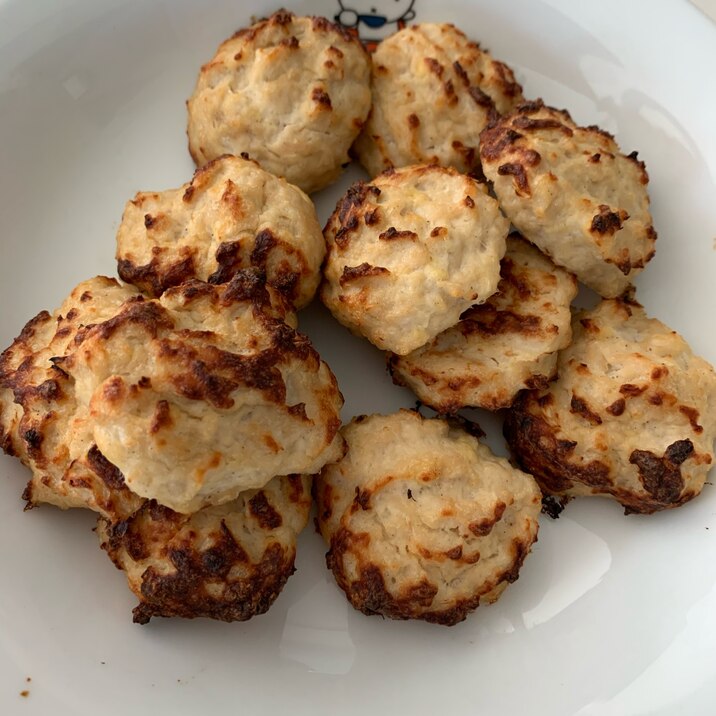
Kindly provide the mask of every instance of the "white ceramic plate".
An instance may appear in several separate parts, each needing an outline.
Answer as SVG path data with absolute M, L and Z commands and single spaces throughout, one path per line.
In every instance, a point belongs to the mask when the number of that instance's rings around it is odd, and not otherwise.
M 16 462 L 3 456 L 0 466 L 0 713 L 33 715 L 270 713 L 351 714 L 447 713 L 559 715 L 713 714 L 716 692 L 716 490 L 709 484 L 699 499 L 678 510 L 649 517 L 624 517 L 617 504 L 598 500 L 573 502 L 558 521 L 543 520 L 540 538 L 518 581 L 494 607 L 482 608 L 455 629 L 369 618 L 351 610 L 323 564 L 324 546 L 310 529 L 301 538 L 296 574 L 269 613 L 242 625 L 155 619 L 148 627 L 131 624 L 132 594 L 95 542 L 92 515 L 45 508 L 23 513 L 20 495 L 27 476 Z M 125 201 L 139 189 L 172 188 L 189 179 L 193 168 L 186 150 L 184 101 L 190 93 L 200 64 L 210 58 L 219 42 L 251 18 L 277 9 L 274 2 L 69 0 L 0 0 L 0 346 L 7 346 L 27 319 L 43 308 L 53 308 L 78 281 L 98 273 L 113 274 L 114 233 Z M 647 162 L 658 241 L 657 256 L 638 281 L 638 296 L 650 312 L 682 332 L 697 352 L 715 362 L 716 182 L 716 27 L 685 1 L 572 3 L 568 0 L 413 1 L 417 20 L 452 21 L 515 67 L 528 95 L 569 108 L 578 122 L 600 124 Z M 313 306 L 300 320 L 336 373 L 346 398 L 345 417 L 413 405 L 412 395 L 391 385 L 378 352 L 338 327 L 320 307 Z M 344 0 L 345 7 L 366 15 L 372 6 L 403 15 L 410 0 Z M 340 11 L 338 0 L 286 3 L 295 11 L 333 16 Z M 357 171 L 316 198 L 322 220 Z M 492 447 L 505 453 L 497 421 L 480 415 Z M 393 21 L 377 33 L 396 29 Z

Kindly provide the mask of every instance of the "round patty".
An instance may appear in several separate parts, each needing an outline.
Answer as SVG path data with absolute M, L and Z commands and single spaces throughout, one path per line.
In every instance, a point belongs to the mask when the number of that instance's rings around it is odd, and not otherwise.
M 216 286 L 196 281 L 166 291 L 159 300 L 128 300 L 112 318 L 87 330 L 60 367 L 75 380 L 77 402 L 91 411 L 93 439 L 105 457 L 120 469 L 129 487 L 137 494 L 185 514 L 235 499 L 241 491 L 261 487 L 276 475 L 317 472 L 326 462 L 342 455 L 339 412 L 343 401 L 334 377 L 306 337 L 298 333 L 283 320 L 294 320 L 286 302 L 254 272 L 242 270 L 227 284 Z
M 579 280 L 606 298 L 618 297 L 628 288 L 637 274 L 653 256 L 656 234 L 652 226 L 647 189 L 648 177 L 643 162 L 639 161 L 635 152 L 624 156 L 612 136 L 597 127 L 578 127 L 567 112 L 547 107 L 539 100 L 522 104 L 512 113 L 503 117 L 481 135 L 481 158 L 484 173 L 493 184 L 500 206 L 517 229 L 561 266 L 576 274 Z
M 91 416 L 76 400 L 73 380 L 57 367 L 55 358 L 64 356 L 87 326 L 110 318 L 125 301 L 137 296 L 137 291 L 107 277 L 97 277 L 79 284 L 53 314 L 43 311 L 30 321 L 11 345 L 0 357 L 0 433 L 5 451 L 18 457 L 33 473 L 23 495 L 31 506 L 48 503 L 64 509 L 79 507 L 92 509 L 111 519 L 119 519 L 137 508 L 142 501 L 126 487 L 122 474 L 99 450 L 92 437 Z
M 537 536 L 541 494 L 533 479 L 494 455 L 472 435 L 442 419 L 425 419 L 415 412 L 403 410 L 390 416 L 358 417 L 342 430 L 348 447 L 344 459 L 325 468 L 315 481 L 318 526 L 329 547 L 326 562 L 352 605 L 366 614 L 378 614 L 397 619 L 419 619 L 452 626 L 480 604 L 496 600 L 508 583 L 516 580 L 521 566 Z
M 593 310 L 576 315 L 573 325 L 574 337 L 572 345 L 560 355 L 557 380 L 545 389 L 526 392 L 518 399 L 506 418 L 505 435 L 520 465 L 535 476 L 545 492 L 561 496 L 602 495 L 617 499 L 629 512 L 648 513 L 678 506 L 699 495 L 713 460 L 713 442 L 716 435 L 716 373 L 706 361 L 694 355 L 682 337 L 657 320 L 648 318 L 642 307 L 632 301 L 605 300 Z
M 220 46 L 212 60 L 202 67 L 193 95 L 187 102 L 189 150 L 198 167 L 226 153 L 238 155 L 246 152 L 265 169 L 286 179 L 309 193 L 321 189 L 337 178 L 343 165 L 349 161 L 348 151 L 367 117 L 371 103 L 369 57 L 359 41 L 322 17 L 298 17 L 284 10 L 238 32 Z
M 430 343 L 405 356 L 389 355 L 388 364 L 394 383 L 411 388 L 422 402 L 442 413 L 453 413 L 463 407 L 472 406 L 494 410 L 510 406 L 518 392 L 524 388 L 544 385 L 555 375 L 558 351 L 569 345 L 571 338 L 571 318 L 570 305 L 577 292 L 577 283 L 572 275 L 557 267 L 534 247 L 516 234 L 508 236 L 506 253 L 501 265 L 501 277 L 497 292 L 484 304 L 467 310 L 457 325 L 441 333 Z
M 389 167 L 425 163 L 438 163 L 467 173 L 479 165 L 479 134 L 496 114 L 510 111 L 522 98 L 522 90 L 508 66 L 495 60 L 453 25 L 425 23 L 411 26 L 396 33 L 380 43 L 373 56 L 372 82 L 373 105 L 369 119 L 354 147 L 359 159 L 372 177 Z
M 140 601 L 133 612 L 135 623 L 147 623 L 153 616 L 190 618 L 208 617 L 224 621 L 243 621 L 268 610 L 293 572 L 297 537 L 307 523 L 311 505 L 310 478 L 294 475 L 274 478 L 263 489 L 244 492 L 235 500 L 220 506 L 207 507 L 192 515 L 183 515 L 149 501 L 125 520 L 116 524 L 100 517 L 97 531 L 103 548 L 118 568 L 125 571 L 130 588 Z
M 497 288 L 501 259 L 504 254 L 508 223 L 482 185 L 452 169 L 431 165 L 388 170 L 369 183 L 357 182 L 340 200 L 324 231 L 328 249 L 321 295 L 323 301 L 339 321 L 380 348 L 406 354 L 431 340 L 439 333 L 457 323 L 462 312 L 474 304 L 484 302 Z
M 232 156 L 223 156 L 197 171 L 191 182 L 179 188 L 162 192 L 141 192 L 127 203 L 117 234 L 117 252 L 118 272 L 121 278 L 153 296 L 158 296 L 168 288 L 196 278 L 216 284 L 227 282 L 240 268 L 255 267 L 264 272 L 269 283 L 284 294 L 298 308 L 304 307 L 312 299 L 320 280 L 320 269 L 325 253 L 325 245 L 313 203 L 300 189 L 260 168 L 255 162 Z

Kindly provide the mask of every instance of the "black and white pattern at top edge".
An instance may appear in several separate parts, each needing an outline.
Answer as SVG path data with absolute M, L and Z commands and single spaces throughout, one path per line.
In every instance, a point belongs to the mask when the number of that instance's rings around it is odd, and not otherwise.
M 379 42 L 385 38 L 403 28 L 417 16 L 414 7 L 417 0 L 337 0 L 338 11 L 334 18 L 336 22 L 361 39 L 369 51 L 373 51 Z

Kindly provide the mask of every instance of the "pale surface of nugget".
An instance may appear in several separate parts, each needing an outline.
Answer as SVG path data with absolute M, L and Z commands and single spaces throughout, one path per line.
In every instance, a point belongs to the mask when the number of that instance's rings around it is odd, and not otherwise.
M 149 501 L 126 520 L 113 524 L 101 517 L 97 524 L 101 544 L 117 567 L 125 572 L 131 589 L 140 601 L 133 613 L 135 623 L 146 623 L 153 617 L 207 617 L 224 621 L 243 621 L 268 610 L 293 572 L 297 537 L 307 523 L 311 505 L 310 478 L 294 475 L 274 478 L 261 489 L 241 493 L 237 499 L 223 505 L 207 507 L 191 515 L 183 515 Z
M 716 373 L 706 361 L 694 355 L 682 337 L 656 319 L 648 318 L 640 305 L 618 299 L 603 301 L 597 308 L 575 316 L 573 344 L 559 356 L 558 380 L 545 389 L 523 393 L 508 414 L 504 432 L 520 465 L 534 475 L 545 492 L 565 497 L 596 495 L 613 496 L 628 512 L 649 513 L 678 506 L 699 495 L 713 460 L 713 442 L 716 435 Z
M 525 103 L 484 131 L 481 137 L 481 156 L 483 171 L 492 183 L 501 207 L 517 230 L 551 257 L 559 265 L 576 274 L 579 280 L 606 298 L 617 297 L 629 288 L 635 277 L 653 256 L 656 237 L 649 208 L 648 177 L 644 164 L 637 159 L 636 153 L 625 156 L 611 135 L 597 127 L 578 127 L 567 112 L 547 107 L 540 101 Z
M 320 280 L 320 269 L 325 253 L 325 245 L 313 203 L 300 189 L 260 168 L 255 162 L 238 157 L 223 156 L 197 171 L 191 182 L 179 188 L 158 193 L 142 191 L 127 203 L 117 234 L 118 276 L 149 294 L 157 297 L 166 289 L 195 278 L 214 283 L 225 283 L 241 268 L 255 267 L 264 272 L 269 283 L 279 290 L 298 308 L 304 307 L 312 299 Z
M 120 469 L 130 490 L 186 515 L 210 504 L 220 504 L 235 499 L 242 490 L 263 487 L 275 474 L 312 473 L 342 454 L 343 442 L 338 432 L 342 399 L 334 376 L 307 339 L 284 321 L 294 319 L 286 301 L 254 272 L 242 269 L 228 284 L 217 286 L 195 281 L 167 290 L 160 299 L 131 301 L 110 319 L 93 327 L 60 366 L 75 379 L 77 401 L 89 410 L 94 440 L 102 453 Z
M 344 459 L 325 468 L 315 481 L 319 530 L 330 547 L 326 562 L 354 607 L 367 614 L 377 614 L 398 619 L 420 619 L 450 626 L 458 622 L 481 603 L 495 601 L 507 584 L 516 580 L 523 562 L 537 536 L 541 494 L 532 477 L 511 467 L 505 459 L 499 458 L 466 431 L 441 419 L 425 419 L 415 412 L 403 410 L 393 415 L 359 417 L 342 429 L 348 448 Z
M 380 43 L 373 56 L 372 82 L 373 105 L 369 119 L 355 145 L 355 153 L 372 177 L 389 167 L 425 163 L 438 163 L 467 173 L 479 165 L 479 135 L 496 113 L 509 112 L 522 98 L 522 90 L 508 66 L 495 60 L 453 25 L 428 23 L 409 26 Z
M 389 355 L 388 365 L 394 382 L 412 389 L 422 402 L 442 413 L 453 413 L 466 405 L 493 410 L 510 406 L 520 389 L 542 387 L 555 375 L 558 351 L 569 345 L 571 338 L 571 302 L 577 292 L 577 282 L 571 274 L 557 267 L 533 246 L 514 233 L 507 239 L 507 250 L 501 265 L 501 279 L 496 293 L 484 304 L 470 309 L 462 315 L 460 322 L 437 336 L 434 341 L 405 356 Z
M 0 433 L 5 451 L 16 456 L 32 470 L 32 476 L 23 495 L 30 505 L 49 503 L 61 508 L 87 507 L 113 519 L 135 510 L 142 501 L 127 489 L 120 471 L 107 460 L 94 443 L 86 410 L 76 403 L 73 380 L 55 365 L 52 358 L 64 356 L 71 349 L 76 337 L 89 326 L 112 317 L 124 302 L 138 295 L 136 290 L 107 277 L 97 277 L 79 284 L 53 314 L 43 311 L 30 321 L 13 343 L 0 357 Z
M 409 167 L 387 171 L 368 184 L 361 182 L 354 185 L 339 202 L 324 231 L 328 247 L 321 298 L 336 318 L 354 332 L 364 336 L 379 348 L 405 354 L 425 344 L 442 331 L 457 323 L 462 312 L 474 304 L 485 302 L 496 290 L 509 224 L 483 186 L 454 170 L 433 165 Z
M 286 179 L 309 193 L 325 187 L 339 176 L 343 164 L 349 162 L 348 151 L 368 116 L 371 103 L 369 56 L 358 40 L 324 18 L 300 17 L 280 10 L 269 18 L 238 32 L 220 46 L 214 58 L 201 69 L 193 95 L 187 103 L 189 150 L 198 167 L 226 153 L 238 155 L 246 152 L 267 170 Z

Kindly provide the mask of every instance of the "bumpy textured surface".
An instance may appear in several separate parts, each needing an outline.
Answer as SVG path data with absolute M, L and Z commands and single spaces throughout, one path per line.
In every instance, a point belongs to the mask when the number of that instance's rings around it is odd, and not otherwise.
M 422 402 L 444 413 L 453 413 L 467 405 L 494 410 L 510 406 L 519 390 L 544 386 L 555 374 L 558 351 L 568 346 L 571 338 L 571 302 L 577 291 L 577 283 L 572 275 L 557 267 L 534 247 L 514 233 L 507 239 L 507 250 L 501 265 L 501 279 L 496 293 L 484 304 L 470 309 L 462 315 L 461 322 L 437 336 L 434 341 L 405 356 L 390 355 L 388 363 L 394 381 L 413 390 Z
M 273 478 L 263 489 L 244 492 L 236 500 L 220 506 L 207 507 L 192 515 L 181 515 L 150 501 L 125 520 L 114 524 L 100 517 L 97 530 L 103 547 L 118 568 L 126 572 L 129 585 L 140 601 L 134 612 L 134 622 L 145 623 L 155 616 L 192 618 L 208 617 L 225 621 L 242 621 L 267 611 L 294 570 L 297 536 L 306 525 L 311 505 L 309 477 L 293 476 Z
M 484 302 L 496 291 L 509 224 L 483 186 L 454 170 L 433 165 L 409 167 L 387 171 L 368 184 L 361 182 L 354 185 L 339 202 L 324 231 L 328 247 L 321 298 L 339 321 L 380 348 L 406 354 L 433 339 L 437 334 L 458 322 L 461 313 L 472 305 Z
M 501 207 L 516 228 L 557 263 L 576 274 L 580 281 L 607 298 L 617 297 L 627 289 L 637 274 L 653 256 L 656 234 L 652 226 L 647 189 L 648 177 L 644 165 L 634 153 L 624 157 L 612 136 L 597 127 L 578 127 L 566 112 L 547 107 L 540 101 L 521 104 L 514 113 L 503 117 L 481 135 L 481 157 L 484 173 L 492 182 Z
M 358 157 L 372 177 L 389 167 L 434 162 L 468 172 L 479 165 L 479 134 L 496 114 L 510 111 L 522 98 L 522 91 L 508 66 L 495 60 L 453 25 L 425 23 L 404 29 L 381 42 L 373 56 L 372 82 L 373 105 L 369 119 L 354 147 Z
M 32 477 L 23 495 L 29 504 L 49 503 L 61 508 L 88 507 L 114 520 L 130 514 L 142 501 L 127 489 L 121 472 L 107 460 L 93 441 L 90 419 L 85 409 L 76 402 L 73 380 L 56 366 L 52 358 L 64 356 L 90 325 L 103 321 L 114 315 L 125 301 L 137 296 L 137 291 L 110 278 L 98 277 L 79 284 L 53 314 L 43 311 L 29 322 L 15 341 L 0 357 L 0 437 L 5 451 L 16 456 L 32 470 Z
M 297 17 L 287 11 L 279 11 L 267 19 L 240 31 L 221 45 L 213 59 L 202 67 L 194 93 L 187 103 L 189 149 L 198 167 L 226 153 L 237 155 L 247 153 L 268 171 L 281 176 L 310 194 L 337 179 L 343 165 L 349 161 L 348 150 L 365 122 L 371 106 L 369 57 L 359 41 L 324 18 Z
M 559 356 L 558 380 L 545 389 L 523 393 L 509 413 L 504 432 L 519 463 L 536 477 L 544 491 L 560 496 L 603 495 L 617 499 L 629 512 L 649 513 L 683 504 L 700 493 L 713 459 L 713 442 L 716 435 L 716 373 L 706 361 L 695 356 L 682 338 L 658 320 L 648 318 L 640 305 L 622 300 L 607 300 L 592 311 L 575 316 L 573 344 Z
M 404 410 L 390 416 L 359 417 L 343 429 L 348 451 L 341 461 L 325 468 L 315 482 L 319 530 L 330 547 L 326 561 L 353 606 L 367 614 L 378 614 L 397 619 L 415 618 L 446 625 L 456 624 L 481 603 L 495 601 L 507 584 L 517 579 L 519 570 L 537 535 L 541 495 L 534 480 L 497 457 L 464 430 L 439 419 L 428 420 L 413 412 Z
M 213 283 L 226 283 L 240 268 L 255 267 L 265 272 L 268 281 L 300 309 L 311 301 L 320 280 L 320 269 L 325 253 L 325 245 L 313 203 L 301 190 L 261 169 L 255 162 L 232 156 L 223 156 L 197 171 L 191 182 L 179 188 L 158 193 L 140 192 L 126 206 L 117 235 L 117 256 L 119 277 L 151 295 L 158 296 L 168 288 L 196 278 Z
M 315 472 L 342 454 L 343 444 L 338 432 L 342 399 L 333 375 L 307 339 L 283 321 L 292 318 L 287 303 L 254 272 L 243 270 L 222 287 L 194 281 L 166 291 L 160 299 L 128 301 L 114 317 L 91 328 L 59 366 L 74 378 L 78 403 L 89 410 L 94 440 L 103 454 L 120 469 L 131 491 L 182 513 L 191 513 L 207 505 L 228 502 L 244 490 L 261 487 L 276 475 Z

